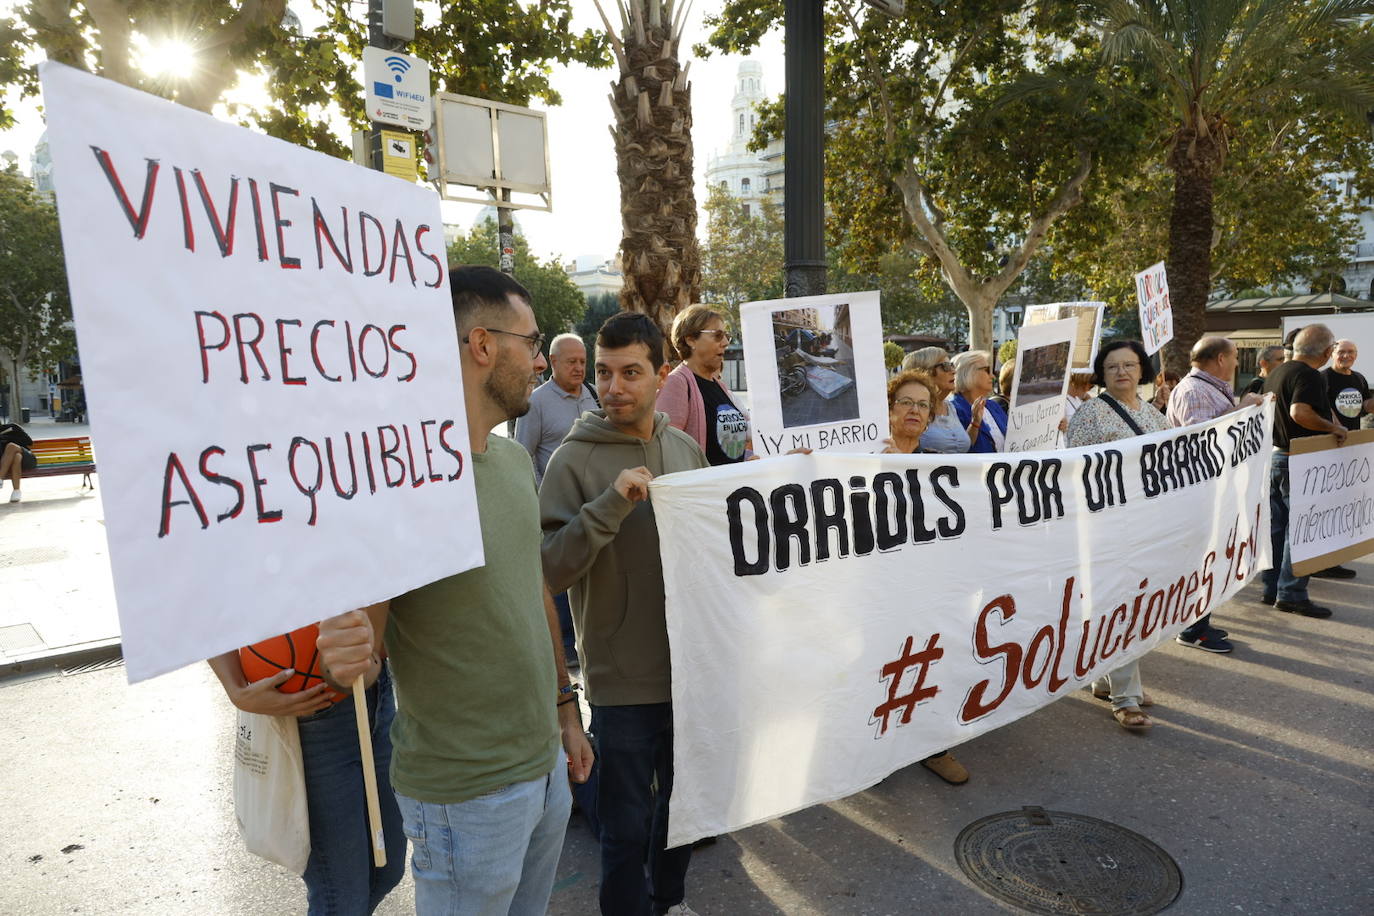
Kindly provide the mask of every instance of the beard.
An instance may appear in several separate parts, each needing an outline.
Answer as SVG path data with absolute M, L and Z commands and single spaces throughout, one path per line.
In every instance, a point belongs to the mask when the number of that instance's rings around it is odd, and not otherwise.
M 499 407 L 507 419 L 515 419 L 526 414 L 530 407 L 530 385 L 531 373 L 516 366 L 503 353 L 492 373 L 484 382 L 483 387 L 484 394 Z

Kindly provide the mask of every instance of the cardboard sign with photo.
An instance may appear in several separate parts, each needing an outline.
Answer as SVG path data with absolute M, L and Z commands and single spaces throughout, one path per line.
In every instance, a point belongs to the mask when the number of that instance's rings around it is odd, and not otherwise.
M 1005 452 L 1050 450 L 1056 447 L 1060 423 L 1066 414 L 1065 393 L 1071 368 L 1071 351 L 1075 348 L 1080 322 L 1076 316 L 1043 324 L 1023 325 L 1019 336 L 1006 439 Z
M 879 293 L 862 292 L 747 303 L 741 307 L 741 327 L 755 433 L 754 450 L 765 458 L 803 447 L 816 451 L 872 452 L 886 435 L 886 400 Z
M 1023 328 L 1071 318 L 1077 322 L 1073 344 L 1072 369 L 1090 370 L 1097 353 L 1105 309 L 1105 303 L 1097 301 L 1072 302 L 1034 305 L 1026 309 Z

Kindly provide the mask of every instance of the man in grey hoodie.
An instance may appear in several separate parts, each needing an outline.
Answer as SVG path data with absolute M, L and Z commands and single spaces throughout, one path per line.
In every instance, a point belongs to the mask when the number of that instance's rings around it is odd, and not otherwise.
M 610 916 L 691 915 L 683 900 L 691 846 L 665 849 L 673 770 L 670 656 L 664 611 L 664 587 L 656 524 L 647 489 L 652 477 L 709 466 L 696 441 L 670 425 L 666 414 L 654 412 L 657 393 L 667 374 L 661 330 L 646 315 L 623 311 L 607 320 L 598 333 L 594 372 L 603 409 L 584 413 L 548 462 L 540 495 L 545 577 L 553 590 L 569 589 L 600 768 L 597 812 L 601 827 L 601 912 Z

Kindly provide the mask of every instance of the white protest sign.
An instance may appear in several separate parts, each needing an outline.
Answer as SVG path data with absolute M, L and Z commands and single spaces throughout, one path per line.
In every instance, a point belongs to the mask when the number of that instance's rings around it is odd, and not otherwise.
M 1071 365 L 1073 369 L 1087 370 L 1091 368 L 1098 350 L 1105 307 L 1105 303 L 1094 301 L 1071 302 L 1033 305 L 1026 308 L 1022 328 L 1072 318 L 1077 321 Z
M 1165 266 L 1164 262 L 1159 262 L 1135 275 L 1142 340 L 1148 354 L 1155 353 L 1174 336 L 1172 316 Z
M 1358 354 L 1354 369 L 1368 377 L 1374 375 L 1370 368 L 1374 365 L 1374 313 L 1358 313 L 1354 314 L 1340 314 L 1285 316 L 1283 320 L 1283 336 L 1308 325 L 1320 323 L 1328 327 L 1337 339 L 1351 339 L 1357 346 Z M 1328 360 L 1326 367 L 1332 365 Z
M 1293 439 L 1289 463 L 1290 505 L 1288 532 L 1294 573 L 1306 575 L 1374 552 L 1374 430 L 1359 430 L 1348 434 L 1345 444 L 1337 448 L 1334 436 L 1316 436 Z
M 820 451 L 873 451 L 887 434 L 886 377 L 882 351 L 882 330 L 878 292 L 859 292 L 746 303 L 741 306 L 741 328 L 754 431 L 754 451 L 763 456 L 779 455 L 800 447 Z
M 1080 325 L 1076 317 L 1027 326 L 1023 324 L 1019 336 L 1004 452 L 1038 451 L 1054 449 L 1059 434 L 1058 426 L 1066 414 L 1065 392 L 1068 384 L 1071 356 Z
M 1272 406 L 1244 409 L 1207 423 L 1101 445 L 1038 455 L 810 455 L 669 475 L 651 483 L 663 565 L 669 639 L 673 677 L 674 779 L 668 844 L 674 846 L 737 829 L 868 788 L 897 769 L 1020 718 L 1152 649 L 1235 594 L 1253 575 L 1269 565 L 1268 479 Z
M 65 253 L 89 406 L 129 680 L 136 681 L 392 596 L 482 563 L 455 329 L 447 283 L 439 200 L 432 191 L 215 120 L 210 116 L 51 62 L 41 69 Z

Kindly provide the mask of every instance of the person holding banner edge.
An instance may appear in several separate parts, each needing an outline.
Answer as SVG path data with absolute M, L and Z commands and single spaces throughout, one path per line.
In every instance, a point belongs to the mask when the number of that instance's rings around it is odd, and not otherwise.
M 1347 429 L 1333 420 L 1325 382 L 1319 370 L 1330 358 L 1335 348 L 1335 336 L 1325 324 L 1311 324 L 1299 331 L 1293 341 L 1293 357 L 1274 369 L 1265 381 L 1264 392 L 1276 396 L 1270 478 L 1270 527 L 1273 566 L 1262 573 L 1263 591 L 1261 602 L 1283 612 L 1316 618 L 1331 617 L 1330 609 L 1312 602 L 1308 596 L 1308 576 L 1297 577 L 1293 572 L 1288 528 L 1290 507 L 1289 450 L 1292 439 L 1323 434 L 1335 435 L 1338 445 L 1346 440 Z
M 530 374 L 545 367 L 528 291 L 513 279 L 490 267 L 455 267 L 449 276 L 460 344 L 463 390 L 486 565 L 426 585 L 382 604 L 321 621 L 319 643 L 323 675 L 332 686 L 345 685 L 374 666 L 373 634 L 382 629 L 395 679 L 398 711 L 393 733 L 392 782 L 411 846 L 417 913 L 505 913 L 534 916 L 547 910 L 571 805 L 567 779 L 586 780 L 593 757 L 562 659 L 558 622 L 540 571 L 538 509 L 531 458 L 519 444 L 491 434 L 494 428 L 528 409 Z M 560 734 L 567 761 L 557 759 Z
M 606 320 L 598 333 L 594 366 L 602 409 L 581 417 L 549 462 L 540 495 L 544 573 L 552 588 L 569 588 L 598 753 L 599 779 L 597 802 L 601 857 L 600 911 L 607 916 L 693 916 L 683 899 L 692 846 L 666 848 L 670 799 L 673 783 L 673 729 L 671 676 L 662 565 L 654 510 L 649 500 L 649 482 L 657 476 L 709 467 L 706 455 L 690 435 L 672 426 L 667 415 L 655 410 L 659 390 L 668 374 L 661 331 L 647 315 L 623 311 Z
M 907 369 L 900 372 L 889 381 L 887 391 L 889 410 L 890 437 L 884 441 L 883 454 L 931 453 L 921 446 L 921 438 L 928 426 L 935 401 L 937 384 L 928 372 L 918 369 Z M 967 770 L 949 751 L 941 751 L 922 760 L 921 765 L 952 785 L 963 785 L 970 778 Z
M 1165 430 L 1169 427 L 1163 415 L 1138 394 L 1145 369 L 1150 366 L 1149 357 L 1141 343 L 1133 340 L 1119 340 L 1100 347 L 1094 362 L 1094 380 L 1103 390 L 1101 394 L 1080 406 L 1069 423 L 1066 435 L 1069 448 L 1105 443 Z M 1131 730 L 1145 730 L 1153 727 L 1153 721 L 1141 708 L 1153 706 L 1153 701 L 1145 694 L 1138 659 L 1111 671 L 1090 686 L 1094 697 L 1110 699 L 1113 716 L 1122 727 Z

